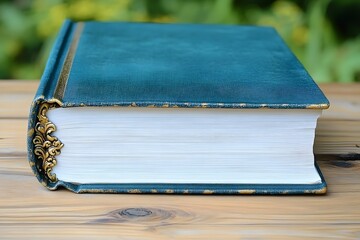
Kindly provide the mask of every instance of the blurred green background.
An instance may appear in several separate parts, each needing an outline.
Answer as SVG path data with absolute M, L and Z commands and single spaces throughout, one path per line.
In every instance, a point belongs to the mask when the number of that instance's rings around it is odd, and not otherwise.
M 64 19 L 69 18 L 75 20 L 98 20 L 155 22 L 237 24 L 265 25 L 274 26 L 317 82 L 360 82 L 360 0 L 314 0 L 310 1 L 260 0 L 117 0 L 28 0 L 0 0 L 0 79 L 39 79 L 41 75 L 54 39 Z

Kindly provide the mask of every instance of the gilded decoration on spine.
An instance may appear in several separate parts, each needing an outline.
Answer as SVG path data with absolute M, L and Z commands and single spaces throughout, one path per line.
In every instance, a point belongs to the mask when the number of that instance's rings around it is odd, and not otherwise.
M 38 121 L 35 127 L 35 136 L 33 140 L 34 146 L 35 146 L 34 153 L 37 157 L 39 161 L 42 160 L 42 168 L 45 172 L 45 175 L 53 182 L 57 181 L 56 175 L 52 171 L 53 167 L 57 164 L 56 156 L 60 154 L 60 149 L 64 146 L 62 142 L 56 137 L 51 134 L 56 131 L 56 127 L 53 123 L 49 121 L 48 117 L 46 115 L 48 110 L 56 106 L 56 103 L 41 103 L 39 111 L 37 117 Z

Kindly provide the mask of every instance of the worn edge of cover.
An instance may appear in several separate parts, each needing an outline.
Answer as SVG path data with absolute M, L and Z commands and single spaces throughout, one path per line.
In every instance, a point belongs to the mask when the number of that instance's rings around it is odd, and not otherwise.
M 56 156 L 60 154 L 63 143 L 52 134 L 56 131 L 56 126 L 47 118 L 46 113 L 49 109 L 57 107 L 65 107 L 86 106 L 82 103 L 64 105 L 62 101 L 66 87 L 68 78 L 81 34 L 85 24 L 84 22 L 80 22 L 76 23 L 66 19 L 61 29 L 51 52 L 38 88 L 37 92 L 30 109 L 27 138 L 28 158 L 31 167 L 35 175 L 41 184 L 51 190 L 55 190 L 59 187 L 63 187 L 76 193 L 148 193 L 171 194 L 240 194 L 253 195 L 257 194 L 264 195 L 284 195 L 289 194 L 293 195 L 310 194 L 325 194 L 327 190 L 327 186 L 323 176 L 318 166 L 315 161 L 315 166 L 321 178 L 321 183 L 311 184 L 154 184 L 150 183 L 138 184 L 138 183 L 81 184 L 71 183 L 58 180 L 52 172 L 52 168 L 56 165 Z M 280 104 L 257 104 L 235 103 L 226 104 L 222 103 L 183 103 L 161 102 L 154 103 L 144 102 L 123 102 L 118 104 L 102 105 L 107 106 L 156 107 L 199 107 L 222 108 L 294 108 L 325 109 L 329 107 L 329 103 L 323 104 L 296 105 Z

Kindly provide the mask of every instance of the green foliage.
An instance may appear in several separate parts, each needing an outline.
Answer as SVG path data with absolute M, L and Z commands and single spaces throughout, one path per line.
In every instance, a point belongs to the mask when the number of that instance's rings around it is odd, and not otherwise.
M 217 24 L 245 24 L 274 26 L 287 43 L 317 82 L 339 81 L 343 82 L 360 81 L 360 51 L 359 22 L 356 22 L 360 5 L 357 0 L 328 0 L 306 1 L 271 0 L 148 0 L 33 0 L 16 1 L 0 1 L 0 78 L 39 79 L 54 39 L 64 19 L 68 18 L 76 20 L 170 22 L 175 22 Z M 344 20 L 345 14 L 351 14 Z M 355 22 L 350 21 L 355 18 Z

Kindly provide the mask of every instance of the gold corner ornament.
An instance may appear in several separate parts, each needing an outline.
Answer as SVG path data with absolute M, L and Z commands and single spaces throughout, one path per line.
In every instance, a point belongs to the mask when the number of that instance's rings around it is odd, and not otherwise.
M 64 146 L 62 142 L 56 137 L 51 134 L 56 131 L 56 127 L 53 123 L 49 121 L 48 117 L 46 115 L 49 109 L 56 107 L 56 103 L 41 103 L 39 111 L 37 117 L 38 121 L 35 127 L 35 136 L 33 142 L 35 146 L 34 153 L 38 158 L 38 159 L 42 161 L 42 168 L 45 172 L 45 175 L 53 182 L 57 181 L 56 174 L 52 173 L 52 169 L 57 163 L 56 156 L 60 154 L 60 149 Z

